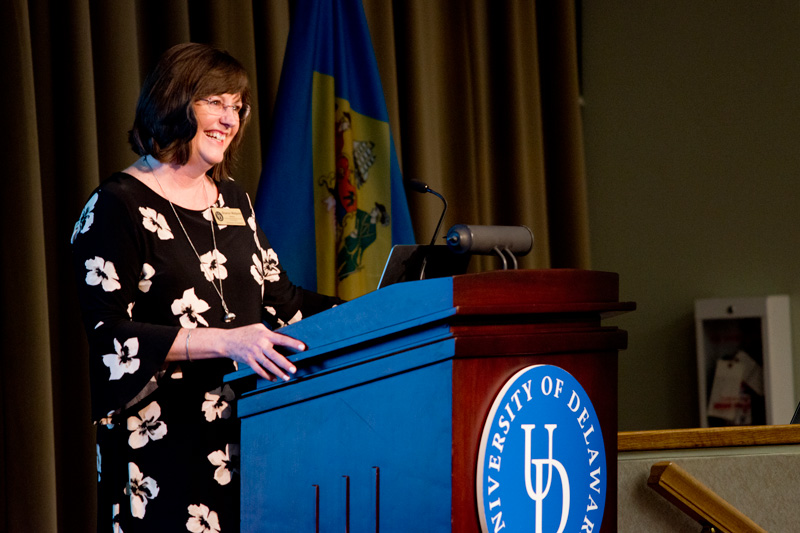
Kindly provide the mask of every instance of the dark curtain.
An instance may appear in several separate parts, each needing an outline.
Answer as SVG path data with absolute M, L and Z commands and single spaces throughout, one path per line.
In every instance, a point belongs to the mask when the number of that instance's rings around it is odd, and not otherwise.
M 95 456 L 94 431 L 90 423 L 87 351 L 75 295 L 69 245 L 72 228 L 90 191 L 106 176 L 135 159 L 126 142 L 141 81 L 164 49 L 183 41 L 209 42 L 228 50 L 248 68 L 255 91 L 255 114 L 235 177 L 252 194 L 256 193 L 292 12 L 291 0 L 4 0 L 0 31 L 2 134 L 5 206 L 0 241 L 2 300 L 0 390 L 0 530 L 12 532 L 89 531 L 94 529 Z M 528 225 L 537 237 L 534 252 L 520 262 L 524 268 L 588 267 L 588 236 L 578 83 L 575 2 L 516 0 L 364 0 L 404 176 L 424 181 L 447 197 L 451 206 L 443 228 L 456 223 Z M 428 243 L 442 206 L 434 196 L 408 193 L 418 241 Z M 478 271 L 498 267 L 492 258 L 476 263 Z

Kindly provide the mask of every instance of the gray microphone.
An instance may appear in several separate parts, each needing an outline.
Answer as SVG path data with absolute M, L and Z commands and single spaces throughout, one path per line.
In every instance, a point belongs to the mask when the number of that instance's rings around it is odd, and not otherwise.
M 527 226 L 498 226 L 457 224 L 450 228 L 446 236 L 446 243 L 450 250 L 456 253 L 493 254 L 509 253 L 515 255 L 525 255 L 532 249 L 534 240 L 533 232 Z

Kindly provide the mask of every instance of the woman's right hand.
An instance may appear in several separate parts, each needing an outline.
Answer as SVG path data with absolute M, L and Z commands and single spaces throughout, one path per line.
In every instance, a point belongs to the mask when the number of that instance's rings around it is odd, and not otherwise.
M 278 378 L 288 381 L 291 374 L 296 373 L 297 369 L 290 361 L 276 350 L 275 346 L 282 346 L 294 351 L 303 351 L 306 347 L 302 342 L 282 334 L 270 330 L 264 325 L 259 323 L 221 331 L 221 339 L 224 343 L 223 354 L 236 362 L 249 365 L 257 375 L 272 382 Z
M 181 329 L 175 339 L 167 355 L 167 361 L 195 361 L 204 359 L 225 357 L 242 364 L 250 366 L 257 375 L 270 381 L 275 381 L 279 378 L 288 381 L 297 368 L 274 348 L 280 345 L 294 351 L 302 351 L 306 349 L 303 342 L 270 330 L 263 324 L 258 323 L 231 329 L 205 328 Z

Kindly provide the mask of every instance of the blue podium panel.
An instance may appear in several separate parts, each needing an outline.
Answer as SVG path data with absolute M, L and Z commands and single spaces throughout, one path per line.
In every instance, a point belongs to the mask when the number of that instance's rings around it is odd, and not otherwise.
M 452 359 L 409 372 L 405 371 L 343 389 L 320 391 L 308 387 L 309 398 L 263 412 L 242 417 L 243 446 L 241 451 L 242 496 L 242 531 L 313 532 L 319 522 L 322 531 L 377 531 L 391 532 L 428 531 L 450 531 L 451 507 Z M 382 374 L 387 368 L 378 361 L 371 369 L 355 368 L 350 372 Z M 288 388 L 260 392 L 260 396 L 285 396 Z M 239 405 L 247 410 L 247 400 L 242 400 Z
M 312 532 L 317 531 L 478 533 L 479 525 L 476 473 L 482 431 L 494 399 L 509 378 L 522 369 L 538 363 L 559 366 L 577 378 L 595 406 L 604 438 L 606 457 L 615 456 L 617 420 L 616 373 L 617 352 L 626 346 L 627 333 L 601 324 L 602 318 L 635 309 L 635 304 L 619 302 L 617 274 L 571 270 L 547 270 L 482 273 L 393 285 L 281 329 L 283 333 L 306 342 L 308 350 L 288 356 L 299 367 L 296 376 L 286 384 L 257 379 L 248 367 L 228 376 L 228 381 L 256 385 L 238 399 L 237 413 L 242 422 L 241 449 L 242 531 Z M 598 533 L 610 533 L 616 530 L 616 472 L 608 465 L 608 486 L 604 519 Z

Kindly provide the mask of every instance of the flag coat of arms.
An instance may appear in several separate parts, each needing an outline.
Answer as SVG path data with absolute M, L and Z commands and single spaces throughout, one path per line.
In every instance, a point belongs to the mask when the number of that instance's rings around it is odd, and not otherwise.
M 255 206 L 256 215 L 294 283 L 312 290 L 351 299 L 375 289 L 392 244 L 414 244 L 414 237 L 376 61 L 361 0 L 299 0 L 295 6 L 275 108 L 271 140 L 260 181 Z

